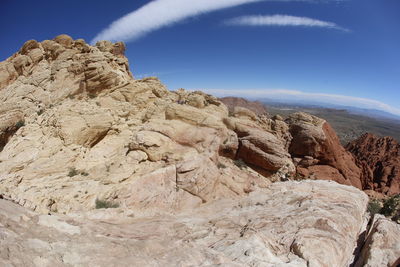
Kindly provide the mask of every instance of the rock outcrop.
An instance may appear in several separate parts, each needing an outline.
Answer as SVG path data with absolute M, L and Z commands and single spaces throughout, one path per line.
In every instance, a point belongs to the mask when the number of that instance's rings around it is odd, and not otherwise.
M 390 137 L 383 137 L 381 138 L 372 134 L 365 134 L 358 139 L 348 144 L 346 148 L 354 155 L 357 164 L 362 170 L 361 180 L 363 189 L 377 192 L 388 195 L 400 194 L 400 145 L 397 141 Z
M 354 262 L 372 262 L 357 255 L 386 255 L 387 262 L 391 263 L 397 246 L 385 250 L 369 239 L 360 254 L 360 234 L 366 229 L 368 197 L 361 191 L 360 172 L 352 155 L 341 146 L 336 135 L 325 121 L 307 114 L 294 114 L 286 122 L 279 116 L 269 118 L 242 107 L 228 108 L 216 98 L 200 91 L 190 92 L 183 89 L 171 92 L 155 77 L 135 80 L 129 70 L 124 44 L 102 41 L 93 46 L 64 34 L 51 40 L 26 42 L 18 52 L 0 64 L 0 218 L 0 265 L 9 266 L 170 266 L 348 266 Z M 301 179 L 335 180 L 343 185 L 330 181 L 291 181 L 296 174 Z M 390 239 L 394 245 L 399 241 Z
M 123 43 L 99 42 L 94 46 L 90 46 L 80 39 L 74 40 L 65 34 L 51 40 L 26 42 L 19 52 L 0 64 L 1 79 L 0 98 L 3 104 L 0 113 L 0 195 L 33 210 L 45 213 L 50 211 L 62 213 L 94 209 L 96 199 L 113 201 L 124 207 L 146 213 L 160 213 L 196 207 L 203 203 L 220 198 L 236 198 L 263 187 L 295 170 L 287 149 L 289 138 L 286 123 L 258 116 L 244 108 L 236 110 L 235 116 L 230 116 L 227 108 L 216 98 L 198 91 L 192 92 L 181 90 L 169 92 L 156 77 L 135 80 L 129 70 L 128 62 L 124 55 L 125 47 Z M 242 159 L 254 168 L 238 166 L 234 160 Z
M 361 177 L 361 172 L 355 163 L 355 160 L 351 154 L 343 148 L 336 134 L 329 124 L 324 120 L 308 114 L 299 112 L 291 115 L 287 121 L 290 127 L 290 132 L 293 138 L 291 142 L 289 150 L 297 165 L 297 170 L 300 177 L 319 179 L 331 179 L 343 184 L 352 185 L 362 190 Z
M 397 224 L 387 219 L 381 215 L 376 215 L 372 222 L 372 225 L 369 230 L 358 261 L 356 262 L 355 266 L 365 266 L 369 267 L 374 266 L 399 266 L 400 262 L 400 224 Z
M 41 215 L 35 214 L 7 201 L 0 200 L 1 241 L 0 266 L 133 266 L 209 266 L 213 265 L 234 266 L 348 266 L 354 259 L 353 253 L 357 244 L 357 236 L 361 232 L 368 198 L 365 194 L 355 188 L 324 181 L 303 181 L 297 182 L 276 183 L 261 191 L 256 191 L 239 200 L 227 199 L 219 200 L 196 209 L 173 215 L 142 217 L 134 213 L 128 213 L 122 209 L 97 210 L 89 212 L 66 215 Z
M 229 111 L 233 112 L 236 107 L 242 107 L 252 111 L 253 112 L 257 115 L 264 115 L 268 114 L 267 110 L 263 104 L 261 102 L 257 101 L 250 101 L 243 98 L 237 97 L 223 97 L 218 99 L 227 106 Z

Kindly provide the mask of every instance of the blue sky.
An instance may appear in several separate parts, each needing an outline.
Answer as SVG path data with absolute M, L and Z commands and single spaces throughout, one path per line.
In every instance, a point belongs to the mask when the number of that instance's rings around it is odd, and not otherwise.
M 48 1 L 2 0 L 0 22 L 1 45 L 0 61 L 11 55 L 28 39 L 45 40 L 62 33 L 68 34 L 75 38 L 83 38 L 89 42 L 98 37 L 126 41 L 128 49 L 127 54 L 135 77 L 157 76 L 170 88 L 202 89 L 218 94 L 240 94 L 245 96 L 281 94 L 290 98 L 295 95 L 305 98 L 324 98 L 331 102 L 356 103 L 359 107 L 380 108 L 400 114 L 400 0 L 289 1 L 235 0 L 167 0 L 145 1 L 141 0 L 99 1 Z M 110 28 L 110 24 L 131 12 L 130 18 Z M 353 97 L 347 99 L 337 95 Z

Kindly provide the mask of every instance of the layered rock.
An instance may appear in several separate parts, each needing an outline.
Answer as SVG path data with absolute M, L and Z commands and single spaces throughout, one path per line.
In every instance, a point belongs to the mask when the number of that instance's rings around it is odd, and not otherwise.
M 111 200 L 126 208 L 152 214 L 175 211 L 195 207 L 218 198 L 234 198 L 267 186 L 271 180 L 277 180 L 295 169 L 287 152 L 288 142 L 287 125 L 283 122 L 260 117 L 245 109 L 238 109 L 233 117 L 229 117 L 228 109 L 216 98 L 198 91 L 189 92 L 182 89 L 175 92 L 168 91 L 157 78 L 134 79 L 130 73 L 127 60 L 124 56 L 125 47 L 123 43 L 99 42 L 94 46 L 90 46 L 80 39 L 74 40 L 65 34 L 51 40 L 26 42 L 19 52 L 0 64 L 1 80 L 0 98 L 3 103 L 0 113 L 0 143 L 2 151 L 0 155 L 0 195 L 31 209 L 42 212 L 67 212 L 93 209 L 96 199 Z M 243 157 L 255 170 L 235 165 L 235 160 Z M 237 126 L 231 127 L 230 120 Z
M 333 180 L 360 188 L 359 172 L 351 155 L 341 147 L 334 132 L 325 121 L 306 114 L 294 114 L 287 122 L 277 115 L 272 119 L 243 107 L 236 107 L 231 111 L 216 98 L 199 91 L 191 92 L 182 89 L 171 92 L 154 76 L 136 81 L 129 71 L 124 44 L 102 41 L 93 46 L 62 34 L 53 40 L 26 42 L 19 52 L 0 64 L 0 198 L 0 265 L 34 266 L 132 266 L 172 265 L 185 266 L 212 265 L 245 266 L 347 266 L 359 259 L 353 257 L 359 250 L 360 232 L 365 231 L 367 196 L 356 188 L 325 181 L 309 181 L 277 183 L 272 182 L 290 180 L 294 174 L 304 172 L 303 178 Z M 108 210 L 96 209 L 102 206 L 114 207 Z M 383 252 L 388 256 L 396 248 Z
M 230 112 L 233 112 L 235 108 L 240 107 L 242 107 L 252 111 L 253 112 L 257 115 L 264 115 L 268 113 L 266 108 L 265 107 L 261 102 L 257 101 L 250 101 L 246 99 L 238 97 L 223 97 L 218 99 L 227 106 Z
M 355 188 L 324 181 L 303 181 L 297 182 L 276 183 L 261 191 L 256 191 L 239 200 L 229 199 L 219 200 L 196 209 L 173 215 L 142 217 L 122 209 L 98 210 L 90 212 L 66 215 L 38 215 L 9 202 L 0 199 L 0 217 L 2 225 L 0 231 L 1 243 L 0 264 L 6 266 L 129 266 L 133 265 L 148 266 L 199 266 L 212 265 L 235 266 L 348 266 L 353 260 L 353 252 L 357 244 L 357 236 L 361 232 L 368 198 L 365 194 Z
M 371 226 L 366 236 L 367 237 L 363 246 L 359 259 L 354 266 L 365 266 L 369 267 L 376 266 L 399 266 L 400 262 L 400 225 L 393 222 L 380 215 L 375 215 L 375 217 L 371 223 Z
M 383 137 L 381 138 L 372 134 L 365 134 L 358 139 L 348 144 L 346 148 L 354 155 L 357 165 L 362 169 L 362 185 L 365 190 L 370 190 L 389 195 L 400 194 L 400 145 L 397 141 L 390 137 Z
M 297 165 L 298 174 L 303 177 L 318 179 L 331 179 L 343 184 L 352 185 L 360 189 L 363 187 L 360 180 L 361 176 L 361 172 L 355 163 L 353 156 L 343 148 L 336 134 L 329 124 L 324 120 L 308 114 L 299 112 L 291 115 L 287 121 L 289 125 L 291 134 L 293 138 L 290 145 L 289 151 L 294 158 Z

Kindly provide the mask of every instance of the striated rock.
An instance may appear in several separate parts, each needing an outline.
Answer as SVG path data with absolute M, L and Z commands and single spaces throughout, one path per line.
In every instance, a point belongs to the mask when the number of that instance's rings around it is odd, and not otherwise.
M 17 78 L 7 77 L 0 92 L 0 99 L 4 102 L 0 111 L 0 194 L 30 209 L 45 213 L 50 211 L 62 213 L 94 209 L 96 198 L 112 201 L 126 208 L 149 214 L 156 214 L 190 208 L 221 198 L 236 198 L 268 185 L 271 181 L 250 168 L 242 169 L 235 165 L 239 141 L 238 135 L 223 122 L 228 117 L 228 109 L 214 97 L 198 91 L 192 92 L 181 90 L 170 92 L 157 78 L 151 77 L 140 80 L 134 80 L 129 70 L 127 59 L 123 56 L 125 47 L 122 43 L 98 42 L 95 47 L 87 45 L 82 39 L 74 40 L 65 34 L 42 42 L 29 41 L 15 56 L 3 62 L 1 66 L 14 66 Z M 274 175 L 284 176 L 288 171 L 279 167 L 291 162 L 285 148 L 279 148 L 280 138 L 272 128 L 272 122 L 253 117 L 243 116 L 236 119 L 243 129 L 247 127 L 259 129 L 259 136 L 263 136 L 262 131 L 270 129 L 262 143 L 248 135 L 247 142 L 253 142 L 252 149 L 268 150 L 268 140 L 275 140 L 274 148 L 279 152 L 265 158 L 261 167 L 269 171 L 263 174 L 275 181 Z M 284 164 L 279 158 L 280 154 L 285 155 Z
M 233 116 L 241 118 L 239 117 L 242 117 L 247 118 L 256 121 L 257 119 L 257 117 L 255 113 L 248 109 L 241 107 L 235 107 L 233 110 Z
M 13 63 L 10 61 L 2 61 L 4 62 L 0 62 L 0 89 L 2 89 L 17 79 L 18 75 Z
M 380 215 L 375 215 L 370 229 L 368 233 L 358 261 L 356 262 L 355 266 L 365 266 L 369 267 L 374 266 L 398 266 L 400 263 L 400 225 Z
M 331 176 L 326 176 L 326 168 L 318 165 L 324 165 L 329 166 L 337 170 L 332 178 L 336 181 L 345 184 L 352 185 L 358 188 L 362 189 L 361 178 L 361 172 L 355 163 L 353 156 L 342 147 L 336 134 L 329 124 L 324 120 L 308 114 L 299 112 L 292 115 L 288 118 L 288 122 L 293 139 L 290 144 L 289 151 L 292 156 L 301 158 L 310 157 L 317 160 L 313 172 L 316 179 L 324 179 Z M 303 161 L 298 164 L 303 168 L 309 168 L 311 164 L 302 165 Z
M 214 97 L 198 91 L 192 92 L 180 89 L 171 93 L 155 76 L 135 81 L 130 72 L 124 44 L 101 41 L 94 46 L 61 34 L 53 40 L 29 41 L 14 55 L 0 64 L 0 202 L 0 265 L 31 266 L 194 266 L 218 265 L 231 266 L 347 266 L 356 260 L 360 232 L 365 230 L 367 196 L 356 188 L 325 181 L 290 181 L 296 170 L 306 178 L 332 180 L 357 186 L 358 172 L 351 155 L 339 145 L 336 135 L 325 121 L 306 114 L 295 114 L 286 122 L 279 117 L 269 118 L 265 115 L 259 115 L 244 107 L 237 107 L 230 113 L 225 105 Z
M 39 43 L 35 40 L 30 40 L 26 42 L 25 42 L 23 46 L 22 47 L 19 52 L 23 55 L 27 55 L 29 51 L 37 48 L 40 48 Z
M 248 163 L 255 165 L 263 169 L 271 171 L 276 171 L 283 167 L 287 165 L 293 166 L 292 170 L 294 171 L 294 167 L 292 161 L 291 163 L 290 155 L 286 150 L 285 152 L 282 142 L 272 134 L 270 133 L 254 129 L 254 130 L 249 131 L 247 135 L 240 136 L 240 146 L 238 152 L 238 157 L 243 159 Z
M 65 34 L 63 34 L 54 38 L 53 40 L 59 44 L 66 48 L 71 48 L 74 41 L 71 37 Z
M 289 153 L 288 154 L 285 137 L 281 133 L 279 128 L 277 132 L 273 129 L 277 129 L 270 126 L 275 123 L 269 119 L 265 121 L 261 120 L 254 121 L 250 119 L 243 120 L 243 116 L 242 118 L 229 117 L 224 119 L 224 123 L 228 128 L 236 133 L 238 137 L 239 145 L 236 152 L 235 150 L 236 158 L 240 159 L 254 167 L 261 173 L 266 176 L 268 176 L 284 167 L 287 168 L 287 174 L 291 174 L 294 173 L 294 166 Z
M 267 114 L 267 111 L 265 107 L 261 102 L 257 101 L 250 101 L 243 98 L 235 97 L 224 97 L 218 99 L 227 106 L 230 112 L 234 111 L 235 107 L 240 107 L 245 108 L 255 113 L 255 114 L 260 115 Z
M 100 210 L 67 215 L 38 215 L 4 200 L 0 200 L 0 219 L 3 226 L 0 231 L 2 238 L 2 252 L 0 256 L 0 265 L 67 266 L 129 266 L 133 264 L 148 266 L 164 265 L 171 266 L 194 266 L 213 265 L 236 266 L 348 266 L 353 260 L 353 253 L 363 220 L 368 199 L 366 195 L 357 189 L 324 181 L 303 181 L 297 182 L 276 183 L 261 192 L 254 192 L 240 200 L 223 199 L 176 215 L 150 216 L 142 216 L 119 209 Z
M 368 190 L 373 190 L 384 194 L 391 195 L 400 194 L 400 145 L 397 141 L 390 137 L 378 137 L 372 134 L 365 134 L 358 139 L 348 144 L 346 148 L 354 155 L 357 165 L 361 168 L 362 172 L 361 178 L 363 189 Z

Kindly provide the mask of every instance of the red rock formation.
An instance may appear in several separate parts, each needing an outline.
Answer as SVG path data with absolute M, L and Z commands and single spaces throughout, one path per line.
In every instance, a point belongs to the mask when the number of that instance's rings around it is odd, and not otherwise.
M 218 99 L 222 102 L 228 107 L 229 111 L 231 111 L 232 112 L 235 107 L 243 107 L 248 109 L 252 111 L 258 115 L 266 114 L 267 112 L 266 108 L 265 107 L 261 102 L 257 101 L 250 101 L 243 98 L 233 97 L 225 97 Z
M 357 165 L 362 169 L 362 185 L 364 190 L 372 190 L 389 195 L 392 195 L 400 193 L 400 144 L 391 137 L 383 137 L 381 138 L 369 133 L 363 135 L 358 139 L 348 144 L 346 148 L 355 156 Z
M 297 158 L 297 173 L 301 176 L 307 178 L 312 178 L 324 180 L 333 180 L 341 184 L 352 185 L 360 189 L 363 188 L 360 181 L 361 171 L 357 166 L 351 153 L 347 152 L 340 143 L 339 139 L 330 125 L 326 121 L 311 115 L 304 113 L 294 113 L 288 120 L 290 127 L 290 132 L 293 137 L 289 150 L 292 157 Z

